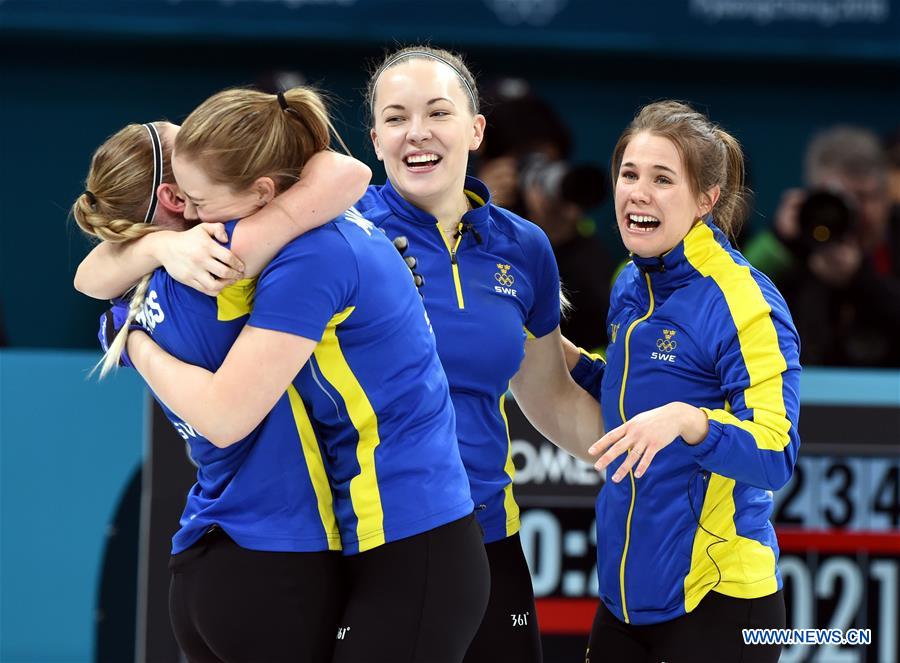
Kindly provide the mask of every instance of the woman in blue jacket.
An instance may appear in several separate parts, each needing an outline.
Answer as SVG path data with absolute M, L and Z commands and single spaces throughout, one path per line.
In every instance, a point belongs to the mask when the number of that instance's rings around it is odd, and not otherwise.
M 644 106 L 619 139 L 612 157 L 617 223 L 623 242 L 633 257 L 614 284 L 608 318 L 610 343 L 605 361 L 567 352 L 574 378 L 601 402 L 608 433 L 590 450 L 612 478 L 601 490 L 596 504 L 600 601 L 586 659 L 590 661 L 777 661 L 780 647 L 743 644 L 742 628 L 783 628 L 785 616 L 776 537 L 770 521 L 772 494 L 790 479 L 798 451 L 799 339 L 784 300 L 767 277 L 753 268 L 729 242 L 739 226 L 743 192 L 743 154 L 737 140 L 682 102 L 665 101 Z
M 384 162 L 388 183 L 370 189 L 356 207 L 391 238 L 404 234 L 426 282 L 421 290 L 456 414 L 456 431 L 491 569 L 490 597 L 486 615 L 465 657 L 466 663 L 513 660 L 519 663 L 536 663 L 543 659 L 531 580 L 519 537 L 519 509 L 513 494 L 514 467 L 504 406 L 507 390 L 512 390 L 521 409 L 546 437 L 582 459 L 592 461 L 586 449 L 603 434 L 598 404 L 574 383 L 566 371 L 559 330 L 560 296 L 558 270 L 548 239 L 537 226 L 493 204 L 485 184 L 466 175 L 469 153 L 479 147 L 485 127 L 475 80 L 459 55 L 428 47 L 408 47 L 389 54 L 373 72 L 368 88 L 372 140 L 377 157 Z
M 467 663 L 507 660 L 528 663 L 542 658 L 530 576 L 519 537 L 519 510 L 513 494 L 513 463 L 503 400 L 509 388 L 532 423 L 549 439 L 584 459 L 591 459 L 585 451 L 603 431 L 598 410 L 567 376 L 560 348 L 560 301 L 558 268 L 548 239 L 536 225 L 494 204 L 486 185 L 466 175 L 469 153 L 480 145 L 485 128 L 475 79 L 458 54 L 427 47 L 406 47 L 387 56 L 371 75 L 367 96 L 371 125 L 370 134 L 376 155 L 385 167 L 387 183 L 371 187 L 357 206 L 391 237 L 405 234 L 426 283 L 421 291 L 436 336 L 438 352 L 448 378 L 457 421 L 457 433 L 491 567 L 491 596 L 485 618 L 465 658 Z

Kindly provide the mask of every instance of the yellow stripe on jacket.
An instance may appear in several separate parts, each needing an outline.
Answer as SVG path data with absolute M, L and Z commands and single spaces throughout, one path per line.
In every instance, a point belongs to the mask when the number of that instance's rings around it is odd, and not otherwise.
M 771 317 L 772 310 L 747 266 L 736 263 L 728 252 L 718 244 L 711 229 L 705 225 L 697 225 L 685 239 L 685 257 L 702 276 L 711 277 L 722 292 L 737 332 L 742 357 L 750 382 L 743 392 L 745 405 L 753 414 L 752 420 L 742 421 L 722 409 L 703 409 L 711 419 L 726 425 L 737 426 L 750 434 L 759 449 L 782 451 L 789 445 L 791 423 L 787 416 L 783 395 L 782 373 L 787 370 L 787 364 L 779 346 L 777 333 Z
M 329 321 L 321 341 L 316 348 L 314 354 L 324 378 L 336 389 L 344 401 L 350 420 L 358 434 L 357 456 L 360 472 L 350 480 L 350 494 L 354 512 L 357 518 L 357 532 L 360 552 L 372 549 L 385 543 L 384 526 L 384 517 L 375 462 L 375 451 L 380 442 L 377 416 L 365 392 L 347 362 L 337 336 L 337 327 L 349 317 L 356 308 L 351 306 L 338 313 Z

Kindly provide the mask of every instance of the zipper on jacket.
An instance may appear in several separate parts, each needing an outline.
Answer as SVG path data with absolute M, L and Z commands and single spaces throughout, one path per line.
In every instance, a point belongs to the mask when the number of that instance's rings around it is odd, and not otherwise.
M 619 402 L 619 412 L 623 424 L 627 421 L 624 408 L 624 401 L 630 354 L 629 343 L 632 332 L 637 325 L 646 320 L 652 315 L 655 304 L 649 274 L 645 274 L 649 297 L 649 306 L 646 314 L 632 322 L 627 330 L 624 342 L 625 350 L 623 376 Z M 626 521 L 625 541 L 620 566 L 620 588 L 623 614 L 626 623 L 630 623 L 627 607 L 625 591 L 625 573 L 626 561 L 630 539 L 630 527 L 634 508 L 636 493 L 636 486 L 633 471 L 629 470 L 629 477 L 631 488 L 631 501 Z
M 437 224 L 438 231 L 446 246 L 450 255 L 451 263 L 451 267 L 453 275 L 458 305 L 458 309 L 464 309 L 464 302 L 458 265 L 457 252 L 459 245 L 464 235 L 459 232 L 462 228 L 462 223 L 459 222 L 455 245 L 451 246 L 450 242 L 444 233 L 439 224 Z

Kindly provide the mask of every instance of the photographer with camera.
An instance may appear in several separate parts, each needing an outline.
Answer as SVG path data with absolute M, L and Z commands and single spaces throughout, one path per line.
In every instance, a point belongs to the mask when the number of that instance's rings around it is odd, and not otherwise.
M 537 224 L 548 237 L 556 258 L 564 291 L 573 305 L 560 324 L 563 335 L 582 348 L 596 348 L 608 344 L 605 325 L 610 285 L 614 264 L 594 233 L 596 225 L 587 212 L 602 203 L 608 194 L 608 177 L 603 169 L 591 164 L 574 164 L 569 161 L 572 145 L 570 132 L 556 112 L 530 90 L 528 83 L 520 79 L 503 79 L 490 87 L 485 106 L 489 130 L 479 155 L 476 174 L 489 188 L 495 201 Z
M 809 144 L 805 158 L 806 188 L 785 191 L 775 216 L 773 233 L 778 242 L 770 242 L 768 252 L 757 264 L 767 271 L 786 297 L 802 339 L 801 361 L 805 364 L 900 367 L 900 208 L 893 204 L 888 193 L 888 167 L 885 153 L 876 136 L 866 129 L 838 125 L 817 135 Z M 780 253 L 783 259 L 770 261 Z

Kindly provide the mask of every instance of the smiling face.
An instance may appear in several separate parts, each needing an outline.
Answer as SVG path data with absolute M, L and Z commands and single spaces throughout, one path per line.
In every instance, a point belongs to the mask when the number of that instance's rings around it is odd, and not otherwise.
M 639 132 L 633 136 L 624 151 L 615 186 L 615 204 L 618 227 L 624 244 L 629 251 L 641 257 L 660 256 L 673 248 L 682 241 L 696 220 L 710 211 L 718 196 L 718 186 L 699 197 L 692 192 L 682 157 L 673 143 L 668 139 L 646 132 Z
M 223 222 L 247 216 L 255 212 L 274 197 L 274 184 L 270 178 L 260 178 L 245 191 L 235 192 L 227 185 L 211 181 L 198 161 L 176 154 L 172 157 L 172 169 L 184 200 L 184 218 L 189 221 L 199 220 L 203 222 Z
M 485 120 L 481 114 L 473 115 L 470 99 L 459 78 L 451 68 L 435 60 L 411 58 L 400 62 L 384 71 L 378 80 L 374 98 L 374 125 L 371 136 L 377 157 L 383 162 L 390 182 L 404 198 L 423 209 L 439 206 L 460 195 L 463 190 L 469 152 L 478 148 L 483 136 Z

